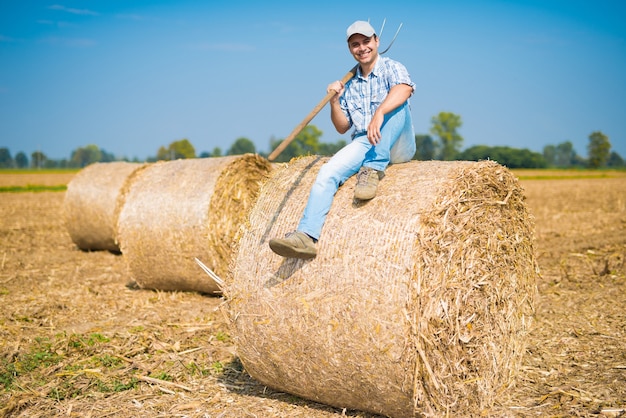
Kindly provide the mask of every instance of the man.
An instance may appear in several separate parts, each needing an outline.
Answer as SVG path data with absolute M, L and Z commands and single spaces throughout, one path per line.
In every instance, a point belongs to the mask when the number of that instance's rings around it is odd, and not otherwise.
M 296 231 L 289 233 L 284 239 L 271 239 L 269 243 L 271 249 L 280 256 L 307 259 L 317 256 L 316 244 L 338 187 L 353 175 L 357 173 L 357 183 L 354 194 L 355 200 L 366 201 L 375 197 L 379 180 L 383 178 L 386 167 L 391 163 L 399 163 L 411 160 L 416 150 L 415 141 L 408 100 L 414 90 L 414 85 L 405 67 L 398 62 L 378 55 L 379 39 L 372 26 L 366 21 L 356 21 L 347 28 L 347 41 L 350 52 L 359 64 L 355 75 L 344 85 L 338 80 L 327 86 L 327 92 L 333 91 L 337 93 L 330 101 L 332 123 L 339 133 L 343 134 L 353 127 L 352 141 L 340 150 L 326 163 L 322 166 L 312 187 L 306 208 Z

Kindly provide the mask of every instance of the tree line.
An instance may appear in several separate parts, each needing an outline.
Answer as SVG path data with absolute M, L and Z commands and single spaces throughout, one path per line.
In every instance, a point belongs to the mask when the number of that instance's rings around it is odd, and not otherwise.
M 459 160 L 476 161 L 490 159 L 510 168 L 613 168 L 626 168 L 626 163 L 618 153 L 612 150 L 609 138 L 600 131 L 592 132 L 589 136 L 586 159 L 574 150 L 573 144 L 569 141 L 554 145 L 545 145 L 542 153 L 534 152 L 528 149 L 505 146 L 494 146 L 478 145 L 462 150 L 463 137 L 457 132 L 462 125 L 462 120 L 460 116 L 451 112 L 442 112 L 431 118 L 431 126 L 429 134 L 415 134 L 416 147 L 415 160 Z M 119 158 L 93 144 L 73 150 L 69 159 L 57 160 L 48 159 L 41 151 L 33 152 L 29 159 L 24 152 L 18 152 L 13 158 L 8 148 L 0 148 L 0 168 L 81 168 L 96 162 L 108 162 L 120 160 L 131 161 L 125 158 Z M 172 160 L 184 158 L 203 158 L 254 153 L 267 157 L 270 153 L 258 152 L 253 142 L 249 138 L 239 137 L 224 153 L 220 147 L 197 154 L 195 148 L 188 139 L 182 139 L 171 142 L 168 146 L 160 146 L 154 157 L 149 157 L 146 161 Z M 332 155 L 347 144 L 342 138 L 335 143 L 325 143 L 320 141 L 323 132 L 314 125 L 307 125 L 275 160 L 277 162 L 286 162 L 295 157 L 306 155 Z M 270 150 L 275 149 L 283 140 L 270 138 Z

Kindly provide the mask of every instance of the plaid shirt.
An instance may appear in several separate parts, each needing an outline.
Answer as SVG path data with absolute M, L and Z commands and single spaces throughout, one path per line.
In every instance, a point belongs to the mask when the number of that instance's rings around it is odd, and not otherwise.
M 355 129 L 352 134 L 352 138 L 365 133 L 373 115 L 378 107 L 385 99 L 390 89 L 397 84 L 407 84 L 414 89 L 415 85 L 411 80 L 408 71 L 401 63 L 379 55 L 378 59 L 374 68 L 367 78 L 363 77 L 359 65 L 355 76 L 346 83 L 344 93 L 340 98 L 340 105 L 351 126 Z

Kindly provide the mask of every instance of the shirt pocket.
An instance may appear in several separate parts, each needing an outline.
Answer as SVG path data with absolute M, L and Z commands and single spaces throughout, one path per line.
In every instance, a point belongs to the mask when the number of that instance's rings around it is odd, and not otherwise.
M 362 129 L 365 117 L 365 110 L 360 100 L 351 100 L 346 103 L 347 107 L 347 112 L 352 123 L 354 125 L 359 129 Z
M 370 111 L 372 115 L 385 99 L 388 93 L 388 88 L 384 84 L 380 83 L 373 89 L 371 96 L 370 105 Z

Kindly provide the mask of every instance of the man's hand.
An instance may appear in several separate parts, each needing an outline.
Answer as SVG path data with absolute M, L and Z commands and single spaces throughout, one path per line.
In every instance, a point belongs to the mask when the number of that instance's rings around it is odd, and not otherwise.
M 370 122 L 367 129 L 367 137 L 370 143 L 375 146 L 380 142 L 382 136 L 380 130 L 384 121 L 384 116 L 405 103 L 412 94 L 413 90 L 411 86 L 404 84 L 399 84 L 392 87 L 384 100 L 377 109 Z
M 345 88 L 344 84 L 340 81 L 336 81 L 328 85 L 327 90 L 327 94 L 332 92 L 337 93 L 332 96 L 330 100 L 331 116 L 331 120 L 334 126 L 338 133 L 343 134 L 349 130 L 350 126 L 349 120 L 347 119 L 342 110 L 339 103 L 339 98 L 344 92 Z
M 368 126 L 367 131 L 367 137 L 371 145 L 377 145 L 380 141 L 382 136 L 380 130 L 384 121 L 384 115 L 380 112 L 376 111 L 374 114 Z
M 336 93 L 331 99 L 331 101 L 336 102 L 337 102 L 339 98 L 343 93 L 345 88 L 344 84 L 340 81 L 336 81 L 328 85 L 327 89 L 327 93 L 329 93 L 332 91 Z

